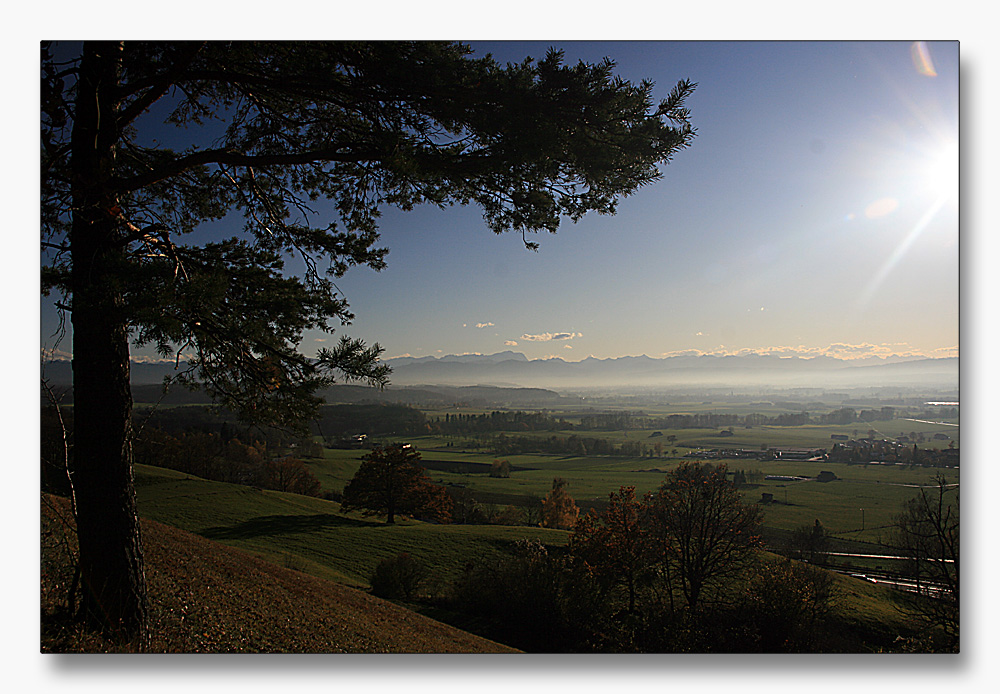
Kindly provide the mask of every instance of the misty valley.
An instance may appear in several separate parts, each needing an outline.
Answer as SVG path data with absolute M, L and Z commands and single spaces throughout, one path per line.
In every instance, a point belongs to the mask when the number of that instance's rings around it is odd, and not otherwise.
M 954 390 L 905 385 L 835 389 L 695 386 L 570 389 L 437 385 L 330 387 L 307 431 L 247 426 L 226 410 L 199 403 L 196 392 L 139 383 L 133 386 L 138 433 L 133 447 L 139 514 L 294 570 L 349 586 L 506 647 L 533 652 L 595 651 L 826 652 L 950 650 L 957 640 L 957 580 L 957 557 L 923 555 L 906 541 L 904 517 L 924 499 L 956 497 L 959 478 L 959 406 Z M 753 516 L 746 539 L 726 537 L 730 524 L 695 538 L 683 532 L 693 518 L 674 518 L 666 500 L 682 494 L 691 476 L 732 496 L 723 505 L 699 507 L 708 515 L 734 510 Z M 72 398 L 65 388 L 61 422 L 52 407 L 43 408 L 43 459 L 60 460 L 63 426 L 72 431 Z M 720 549 L 701 558 L 718 566 L 705 574 L 684 555 L 670 552 L 686 542 L 707 543 Z M 64 468 L 43 468 L 43 488 L 69 497 Z M 408 487 L 386 506 L 386 480 L 408 465 L 413 469 L 395 482 Z

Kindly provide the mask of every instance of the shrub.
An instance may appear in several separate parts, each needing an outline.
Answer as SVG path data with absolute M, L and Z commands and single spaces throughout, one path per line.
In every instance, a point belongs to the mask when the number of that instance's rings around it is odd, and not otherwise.
M 574 652 L 582 649 L 589 650 L 588 639 L 601 620 L 599 614 L 603 604 L 593 583 L 585 572 L 575 572 L 561 556 L 550 553 L 548 548 L 536 540 L 518 540 L 507 552 L 482 558 L 467 565 L 462 575 L 453 582 L 451 594 L 452 608 L 476 620 L 489 637 L 531 652 Z
M 393 558 L 387 558 L 380 561 L 370 579 L 372 592 L 375 596 L 387 599 L 395 599 L 404 598 L 408 600 L 414 595 L 427 574 L 425 566 L 419 561 L 404 551 Z
M 492 463 L 489 475 L 492 478 L 510 478 L 511 468 L 509 460 L 496 460 Z

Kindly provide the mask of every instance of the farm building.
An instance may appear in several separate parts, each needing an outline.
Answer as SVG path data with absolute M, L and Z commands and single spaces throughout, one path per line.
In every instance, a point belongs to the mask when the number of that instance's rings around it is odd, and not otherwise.
M 781 460 L 795 460 L 799 461 L 822 460 L 826 455 L 825 449 L 813 448 L 781 447 L 769 447 L 768 452 L 773 458 Z

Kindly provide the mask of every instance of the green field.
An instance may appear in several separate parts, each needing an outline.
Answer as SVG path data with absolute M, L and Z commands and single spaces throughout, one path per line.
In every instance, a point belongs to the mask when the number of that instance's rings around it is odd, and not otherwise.
M 569 532 L 526 527 L 439 525 L 408 520 L 391 525 L 340 512 L 339 504 L 319 499 L 204 480 L 168 470 L 137 465 L 136 478 L 139 511 L 142 516 L 187 530 L 287 567 L 335 581 L 364 588 L 377 562 L 405 551 L 430 566 L 432 578 L 425 588 L 430 594 L 442 594 L 467 563 L 503 549 L 519 538 L 535 538 L 549 545 L 563 545 L 569 540 Z M 892 599 L 890 588 L 846 576 L 834 575 L 835 596 L 831 619 L 848 648 L 870 648 L 872 644 L 891 643 L 897 634 L 911 632 L 909 618 Z
M 764 493 L 772 494 L 773 503 L 765 505 L 765 526 L 780 530 L 793 530 L 820 520 L 830 533 L 849 539 L 875 543 L 882 539 L 903 503 L 918 493 L 917 485 L 932 485 L 935 469 L 902 465 L 870 465 L 823 462 L 732 460 L 696 457 L 707 461 L 726 463 L 730 469 L 758 470 L 764 475 L 814 477 L 821 471 L 831 471 L 839 478 L 833 482 L 767 480 L 743 490 L 748 503 L 760 501 Z M 633 485 L 640 494 L 657 488 L 664 481 L 667 472 L 689 458 L 667 457 L 624 458 L 607 456 L 585 457 L 535 454 L 504 456 L 515 469 L 509 478 L 490 478 L 489 466 L 497 457 L 490 453 L 442 446 L 442 437 L 410 437 L 406 439 L 421 453 L 431 480 L 447 486 L 468 488 L 479 498 L 520 505 L 529 495 L 544 498 L 556 476 L 568 480 L 568 490 L 581 507 L 604 500 L 621 486 Z M 357 468 L 364 450 L 324 450 L 324 459 L 306 461 L 326 490 L 342 490 Z M 786 427 L 768 437 L 772 445 L 801 446 L 812 445 L 824 435 L 813 431 L 816 427 Z M 638 432 L 594 432 L 601 436 L 636 437 Z M 943 470 L 951 482 L 958 482 L 958 469 Z M 741 443 L 727 436 L 724 446 L 741 447 Z M 825 433 L 825 445 L 829 446 L 829 433 Z
M 364 587 L 379 560 L 406 551 L 435 569 L 435 577 L 443 581 L 454 577 L 468 561 L 502 549 L 519 538 L 534 538 L 550 545 L 563 545 L 569 540 L 567 531 L 525 527 L 441 525 L 405 520 L 390 526 L 376 520 L 363 519 L 359 514 L 342 514 L 338 503 L 314 498 L 204 480 L 165 469 L 136 466 L 136 487 L 140 515 L 250 552 L 263 558 L 322 577 Z

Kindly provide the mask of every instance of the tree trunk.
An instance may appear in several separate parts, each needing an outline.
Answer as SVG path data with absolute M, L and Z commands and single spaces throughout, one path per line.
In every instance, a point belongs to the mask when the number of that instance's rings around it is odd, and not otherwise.
M 82 592 L 81 617 L 113 639 L 143 643 L 147 632 L 147 598 L 132 472 L 128 326 L 125 312 L 124 287 L 126 261 L 123 229 L 117 219 L 117 200 L 111 185 L 118 134 L 115 121 L 118 74 L 122 47 L 115 43 L 87 43 L 82 60 L 72 138 L 73 196 L 74 213 L 71 232 L 74 418 L 75 461 L 74 480 L 78 509 L 78 530 Z

